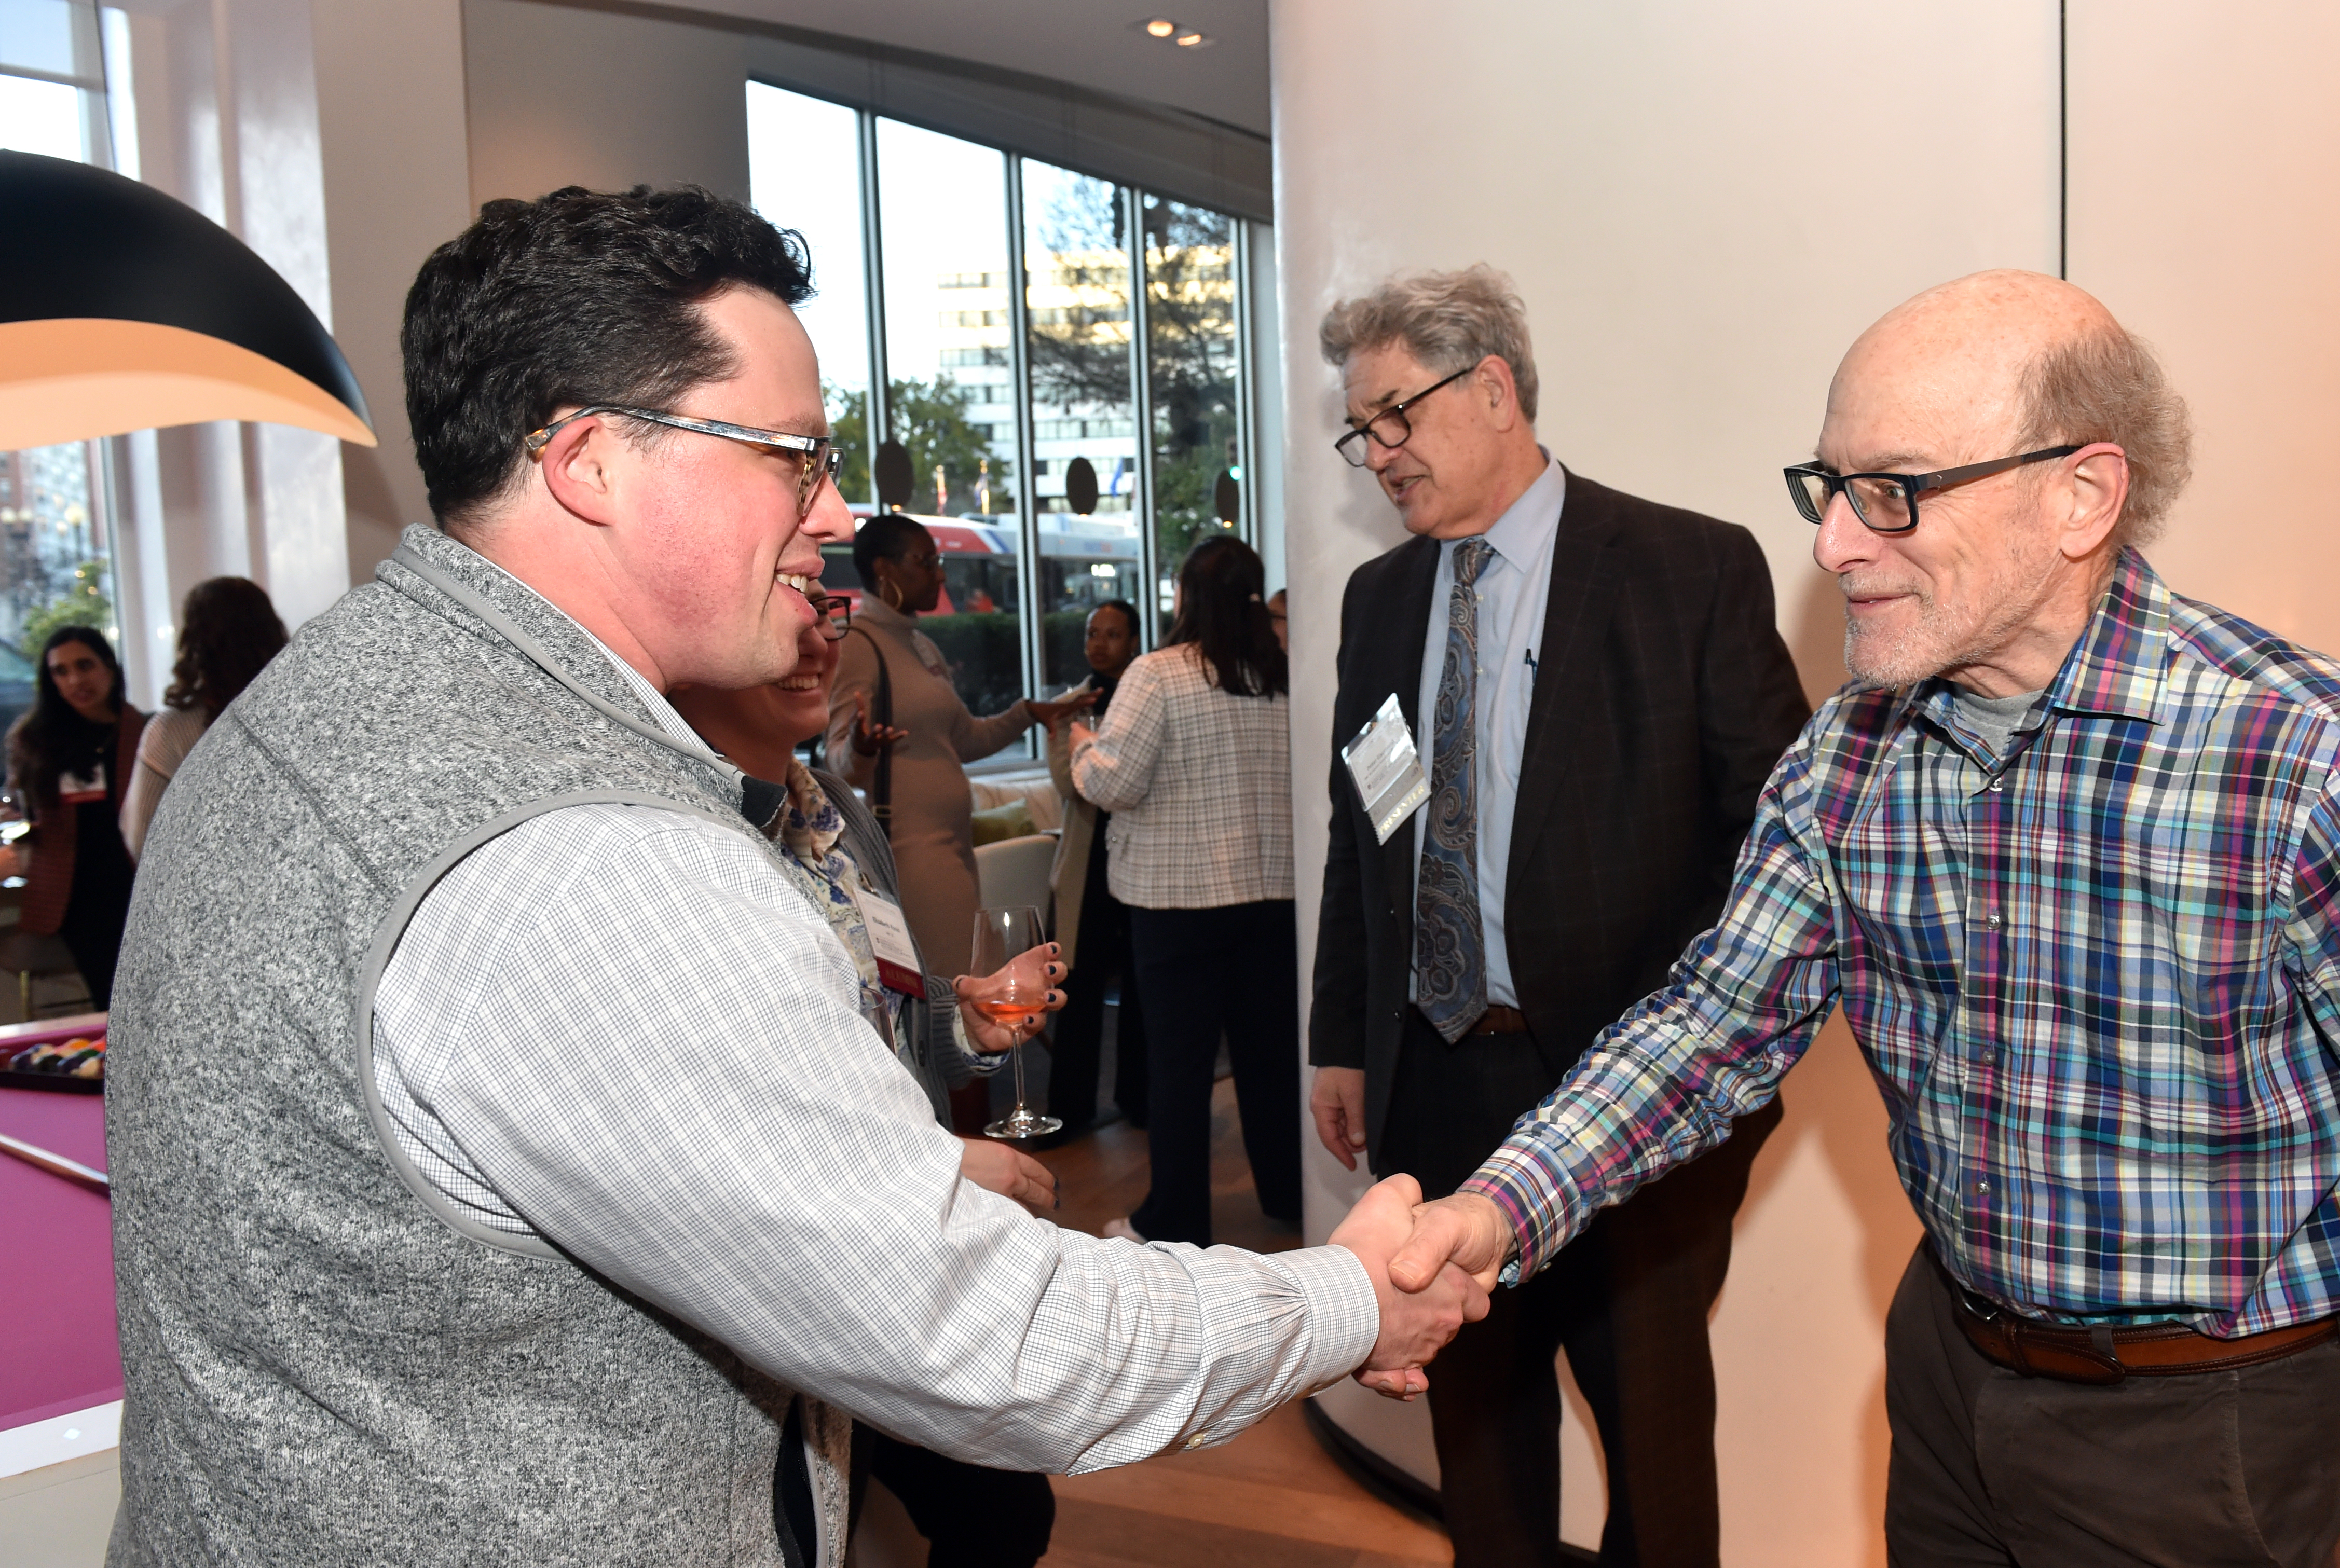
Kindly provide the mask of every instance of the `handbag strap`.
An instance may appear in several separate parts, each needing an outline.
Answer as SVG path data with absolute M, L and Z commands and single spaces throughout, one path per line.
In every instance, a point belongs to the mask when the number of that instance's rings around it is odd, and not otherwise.
M 891 797 L 891 739 L 880 740 L 870 799 L 871 811 L 890 842 L 892 823 Z M 865 627 L 851 626 L 848 632 L 860 635 L 868 640 L 878 662 L 873 722 L 882 729 L 893 727 L 893 705 L 889 667 L 881 644 Z

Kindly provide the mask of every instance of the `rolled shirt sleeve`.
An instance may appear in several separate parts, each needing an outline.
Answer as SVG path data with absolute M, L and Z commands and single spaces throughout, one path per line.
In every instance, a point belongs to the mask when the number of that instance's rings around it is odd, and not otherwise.
M 1364 1360 L 1379 1329 L 1372 1284 L 1353 1255 L 1333 1247 L 1262 1257 L 1231 1248 L 1142 1247 L 1062 1230 L 959 1177 L 959 1143 L 936 1125 L 925 1093 L 855 1010 L 850 963 L 828 928 L 743 834 L 679 812 L 591 805 L 549 813 L 494 840 L 453 869 L 420 908 L 377 997 L 377 1079 L 455 1173 L 424 1172 L 511 1216 L 596 1272 L 721 1340 L 764 1371 L 905 1440 L 983 1464 L 1071 1474 L 1225 1440 L 1278 1404 L 1339 1378 Z

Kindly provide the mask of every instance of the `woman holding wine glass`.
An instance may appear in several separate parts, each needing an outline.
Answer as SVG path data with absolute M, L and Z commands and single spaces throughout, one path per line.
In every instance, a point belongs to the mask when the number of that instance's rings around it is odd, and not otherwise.
M 777 683 L 741 691 L 681 686 L 669 700 L 710 746 L 751 776 L 786 785 L 787 800 L 765 831 L 785 850 L 781 862 L 806 897 L 825 916 L 859 972 L 864 1015 L 920 1082 L 941 1124 L 948 1127 L 950 1090 L 997 1069 L 1001 1054 L 1020 1047 L 1065 1000 L 1056 985 L 1066 975 L 1055 944 L 1019 944 L 988 973 L 952 980 L 929 973 L 901 909 L 895 864 L 884 831 L 844 779 L 797 759 L 795 747 L 824 732 L 847 616 L 843 600 L 830 600 L 831 615 L 802 634 L 796 671 Z M 1028 1568 L 1045 1553 L 1053 1529 L 1054 1496 L 1046 1475 L 990 1470 L 920 1449 L 856 1425 L 853 1472 L 884 1481 L 933 1546 L 931 1563 Z M 962 1177 L 1043 1214 L 1058 1204 L 1055 1177 L 1045 1166 L 1006 1141 L 962 1138 Z M 865 758 L 904 732 L 870 724 L 865 711 L 839 733 Z

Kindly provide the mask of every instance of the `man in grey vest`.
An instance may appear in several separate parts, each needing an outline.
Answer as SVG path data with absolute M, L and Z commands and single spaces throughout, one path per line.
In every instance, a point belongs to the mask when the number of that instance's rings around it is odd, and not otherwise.
M 1223 1441 L 1271 1407 L 1354 1370 L 1418 1367 L 1484 1299 L 1459 1272 L 1424 1299 L 1393 1295 L 1384 1265 L 1408 1229 L 1409 1183 L 1377 1187 L 1326 1247 L 1268 1256 L 1114 1244 L 1056 1229 L 959 1177 L 959 1146 L 858 1009 L 856 968 L 757 831 L 778 797 L 702 747 L 661 695 L 679 682 L 739 689 L 788 674 L 825 542 L 848 538 L 811 345 L 790 307 L 810 293 L 802 246 L 738 204 L 693 190 L 603 196 L 577 190 L 497 204 L 424 264 L 403 329 L 410 419 L 441 531 L 412 527 L 378 577 L 317 619 L 213 728 L 164 798 L 144 858 L 117 989 L 108 1111 L 125 1397 L 114 1563 L 835 1564 L 842 1561 L 845 1416 L 969 1461 L 1071 1473 Z

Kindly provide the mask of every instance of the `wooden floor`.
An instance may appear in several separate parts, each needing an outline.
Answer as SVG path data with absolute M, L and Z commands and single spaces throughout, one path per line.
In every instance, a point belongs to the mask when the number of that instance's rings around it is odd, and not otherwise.
M 1452 1563 L 1451 1547 L 1436 1523 L 1384 1502 L 1347 1474 L 1318 1444 L 1295 1404 L 1273 1414 L 1228 1444 L 1076 1478 L 1055 1478 L 1058 1516 L 1046 1568 L 1235 1568 L 1250 1564 L 1290 1564 L 1296 1568 L 1413 1568 Z M 1059 1224 L 1094 1233 L 1107 1219 L 1126 1216 L 1145 1194 L 1145 1134 L 1118 1123 L 1042 1157 L 1063 1184 Z M 1234 1115 L 1231 1081 L 1220 1081 L 1214 1101 L 1214 1239 L 1265 1251 L 1299 1245 L 1297 1229 L 1265 1218 L 1254 1199 Z M 913 1568 L 926 1560 L 922 1545 L 890 1499 L 868 1511 L 855 1545 L 855 1568 Z

